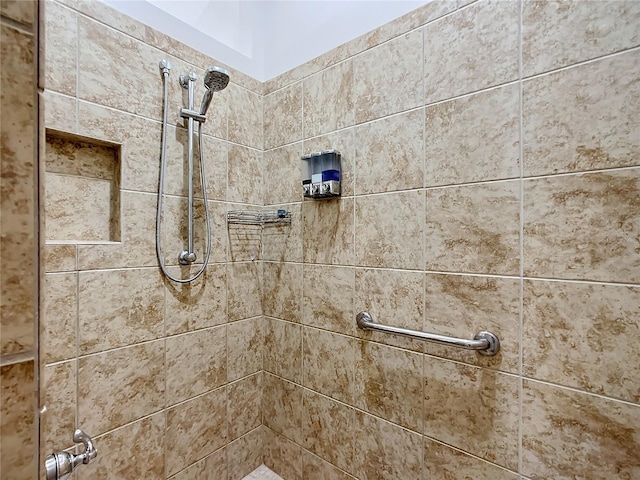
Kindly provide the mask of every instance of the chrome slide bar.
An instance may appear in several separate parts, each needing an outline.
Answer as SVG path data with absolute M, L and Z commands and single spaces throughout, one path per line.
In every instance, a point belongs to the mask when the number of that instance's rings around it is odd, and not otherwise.
M 493 356 L 499 352 L 500 348 L 500 343 L 498 337 L 493 333 L 486 331 L 480 331 L 472 340 L 446 336 L 438 334 L 397 327 L 376 323 L 368 312 L 363 311 L 357 314 L 356 319 L 358 327 L 364 330 L 373 330 L 407 337 L 415 339 L 448 346 L 470 350 L 475 350 L 482 355 Z

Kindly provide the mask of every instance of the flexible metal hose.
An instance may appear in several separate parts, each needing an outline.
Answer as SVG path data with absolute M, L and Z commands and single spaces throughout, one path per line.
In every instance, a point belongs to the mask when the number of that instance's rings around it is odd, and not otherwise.
M 206 245 L 206 251 L 203 265 L 195 275 L 186 279 L 179 279 L 172 276 L 167 270 L 162 253 L 161 242 L 161 226 L 166 160 L 166 141 L 168 121 L 168 96 L 169 92 L 168 85 L 169 72 L 163 71 L 163 93 L 164 101 L 162 131 L 159 186 L 157 214 L 156 221 L 156 251 L 161 270 L 166 277 L 174 282 L 183 284 L 192 282 L 198 278 L 204 273 L 209 261 L 211 250 L 211 234 L 210 219 L 205 180 L 203 151 L 202 130 L 202 123 L 198 122 L 198 147 L 200 159 L 200 175 L 205 211 L 205 217 L 207 234 Z M 189 179 L 193 183 L 193 178 Z

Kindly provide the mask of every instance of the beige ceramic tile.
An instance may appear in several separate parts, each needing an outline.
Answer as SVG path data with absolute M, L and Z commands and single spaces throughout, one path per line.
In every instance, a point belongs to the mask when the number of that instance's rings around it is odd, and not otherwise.
M 77 375 L 76 360 L 47 366 L 41 370 L 40 405 L 46 406 L 46 410 L 40 417 L 40 453 L 43 459 L 46 455 L 74 446 L 72 438 L 76 425 L 76 397 Z
M 422 30 L 418 30 L 398 37 L 386 43 L 367 51 L 354 59 L 354 67 L 355 83 L 354 88 L 355 118 L 357 124 L 417 107 L 423 104 L 423 74 L 420 65 L 422 56 L 423 44 Z
M 261 230 L 262 248 L 262 258 L 267 261 L 292 262 L 302 262 L 302 203 L 278 205 L 275 209 L 286 209 L 291 215 L 291 224 L 265 224 Z M 268 211 L 273 211 L 273 208 L 269 208 Z
M 355 157 L 356 153 L 355 148 L 354 133 L 354 129 L 350 128 L 330 133 L 322 136 L 305 139 L 303 151 L 306 154 L 334 149 L 341 153 L 341 196 L 352 196 L 354 192 L 355 166 Z
M 36 16 L 37 6 L 37 1 L 13 0 L 2 0 L 0 3 L 0 14 L 5 17 L 25 25 L 32 25 Z
M 232 321 L 255 317 L 262 314 L 262 265 L 254 263 L 238 263 L 227 265 L 227 277 L 228 321 Z
M 43 95 L 44 105 L 44 124 L 47 129 L 53 129 L 72 133 L 76 131 L 77 121 L 77 99 L 46 90 Z
M 361 480 L 380 480 L 419 479 L 421 475 L 423 451 L 421 436 L 380 419 L 357 411 L 354 445 L 354 464 L 350 472 L 356 473 Z
M 523 75 L 529 76 L 636 46 L 640 43 L 640 30 L 637 23 L 632 20 L 640 15 L 640 4 L 634 1 L 602 2 L 527 0 L 523 2 L 522 21 L 523 49 Z
M 305 327 L 303 333 L 303 372 L 304 386 L 328 396 L 349 404 L 353 404 L 353 391 L 355 368 L 355 350 L 357 346 L 357 341 L 351 337 L 345 336 L 308 327 Z
M 301 322 L 301 306 L 303 273 L 301 264 L 293 264 L 264 262 L 263 287 L 263 309 L 264 315 L 294 322 Z
M 166 475 L 170 476 L 208 455 L 226 444 L 228 436 L 227 429 L 226 406 L 227 400 L 225 388 L 220 388 L 185 402 L 167 410 L 167 426 L 165 434 L 166 448 Z
M 352 61 L 347 61 L 322 71 L 305 79 L 303 83 L 304 125 L 304 138 L 313 137 L 351 126 L 355 123 L 353 90 L 354 80 L 354 69 Z
M 355 409 L 305 389 L 303 400 L 303 444 L 305 448 L 335 465 L 343 469 L 350 469 L 353 464 L 353 436 L 348 433 L 354 431 L 355 415 Z
M 222 448 L 201 460 L 195 463 L 171 478 L 171 480 L 210 480 L 227 479 L 227 465 L 226 450 Z
M 553 478 L 559 480 L 578 478 L 587 478 L 595 480 L 606 480 L 615 478 L 632 480 L 640 475 L 640 466 L 638 462 L 640 419 L 640 407 L 604 398 L 525 380 L 523 395 L 523 460 L 522 473 L 531 478 Z
M 638 255 L 640 222 L 640 168 L 615 172 L 576 175 L 524 181 L 524 276 L 610 281 L 625 283 L 640 283 L 640 256 Z
M 228 87 L 228 141 L 258 149 L 263 149 L 263 97 L 257 94 L 231 83 Z
M 520 143 L 519 139 L 520 113 L 520 89 L 518 85 L 512 85 L 433 105 L 426 108 L 426 132 L 425 142 L 426 186 L 466 183 L 520 177 Z
M 222 324 L 226 322 L 226 270 L 225 265 L 215 265 L 210 264 L 202 275 L 195 281 L 185 284 L 180 284 L 167 280 L 165 282 L 165 331 L 167 335 L 176 334 Z M 172 276 L 179 276 L 182 269 L 178 267 L 173 267 L 168 270 Z M 200 269 L 200 265 L 193 265 L 189 273 L 194 276 Z
M 266 317 L 264 324 L 264 341 L 263 368 L 267 371 L 300 384 L 302 380 L 302 328 L 300 325 Z
M 495 372 L 491 370 L 444 361 L 431 356 L 425 356 L 424 375 L 424 434 L 435 439 L 512 470 L 518 469 L 518 387 L 519 383 L 517 377 Z
M 74 245 L 46 245 L 44 249 L 44 268 L 47 273 L 54 272 L 72 271 L 76 269 L 76 253 L 77 247 Z
M 78 330 L 80 353 L 92 353 L 111 348 L 119 347 L 157 338 L 164 334 L 164 294 L 161 275 L 158 269 L 128 269 L 109 271 L 83 272 L 79 273 L 78 307 L 79 323 Z
M 77 299 L 77 274 L 73 273 L 66 274 L 45 274 L 44 292 L 41 292 L 44 297 L 44 310 L 39 322 L 40 334 L 40 357 L 43 362 L 50 363 L 76 357 L 76 332 L 78 316 Z
M 453 275 L 444 275 L 428 274 L 426 278 L 426 307 L 425 330 L 445 335 L 472 339 L 479 331 L 489 331 L 497 335 L 501 343 L 498 356 L 484 356 L 472 351 L 451 348 L 428 343 L 424 343 L 426 353 L 485 367 L 493 368 L 514 373 L 518 373 L 520 335 L 519 316 L 520 282 L 514 279 Z
M 305 263 L 321 263 L 337 265 L 353 265 L 354 259 L 354 199 L 343 198 L 329 201 L 305 201 L 302 206 L 303 222 L 303 258 Z
M 356 180 L 355 191 L 357 195 L 420 188 L 424 186 L 424 110 L 421 109 L 404 114 L 387 118 L 360 126 L 355 129 L 356 161 Z
M 165 428 L 165 413 L 160 413 L 126 426 L 99 437 L 93 437 L 99 453 L 95 460 L 90 466 L 78 469 L 77 474 L 78 480 L 89 480 L 97 478 L 112 480 L 131 478 L 150 480 L 161 480 L 165 478 L 164 462 L 165 440 L 164 434 Z M 135 451 L 135 455 L 130 454 L 133 447 Z
M 360 197 L 356 199 L 355 222 L 355 229 L 357 233 L 355 237 L 356 265 L 363 266 L 410 269 L 424 269 L 423 246 L 424 190 L 398 193 Z
M 281 379 L 271 374 L 265 373 L 263 380 L 263 398 L 262 402 L 263 418 L 263 425 L 284 436 L 298 444 L 302 444 L 302 421 L 303 391 L 302 387 Z
M 426 270 L 515 275 L 519 270 L 520 181 L 513 181 L 479 185 L 427 190 L 426 225 Z
M 224 384 L 227 378 L 226 333 L 226 326 L 221 326 L 209 329 L 201 330 L 190 333 L 167 338 L 165 359 L 166 363 L 166 405 L 173 405 L 213 389 Z
M 302 463 L 304 452 L 302 448 L 293 442 L 265 427 L 263 431 L 264 439 L 264 464 L 271 470 L 279 475 L 284 479 L 291 480 L 299 480 L 303 477 L 302 470 Z
M 519 13 L 520 7 L 518 3 L 495 0 L 485 1 L 479 2 L 460 12 L 427 25 L 424 29 L 424 39 L 425 102 L 428 104 L 518 79 L 519 41 Z
M 640 85 L 637 80 L 640 75 L 640 52 L 636 51 L 543 76 L 524 82 L 523 87 L 523 110 L 524 172 L 527 176 L 631 166 L 640 164 L 637 153 L 640 148 L 637 113 L 640 108 Z
M 264 110 L 266 114 L 264 118 L 264 148 L 269 149 L 281 146 L 290 143 L 302 140 L 302 82 L 298 82 L 264 97 Z
M 310 480 L 354 480 L 355 478 L 340 470 L 332 464 L 313 454 L 303 450 L 302 458 L 303 466 L 303 478 Z
M 524 282 L 523 358 L 524 375 L 531 377 L 637 403 L 640 403 L 640 385 L 637 380 L 640 376 L 640 347 L 635 340 L 638 335 L 637 313 L 640 302 L 640 288 L 619 286 L 533 281 Z
M 77 13 L 55 2 L 44 2 L 44 17 L 43 21 L 44 37 L 44 80 L 44 85 L 46 89 L 74 96 L 76 95 L 78 48 Z
M 227 369 L 228 381 L 236 380 L 250 374 L 260 371 L 262 368 L 263 346 L 263 338 L 262 327 L 263 321 L 260 317 L 228 324 L 227 329 Z
M 261 381 L 262 375 L 258 373 L 245 378 L 227 386 L 228 406 L 229 439 L 233 440 L 260 426 L 262 422 L 262 411 L 261 406 L 262 398 L 261 391 L 262 383 Z
M 497 466 L 466 454 L 461 451 L 451 448 L 443 444 L 425 438 L 424 445 L 424 480 L 437 479 L 455 480 L 459 479 L 490 480 L 516 480 L 521 478 L 515 473 L 501 468 Z
M 144 24 L 102 3 L 97 3 L 92 0 L 59 0 L 58 2 L 83 14 L 100 22 L 110 26 L 115 29 L 135 38 L 142 39 L 145 31 Z
M 78 368 L 78 423 L 86 431 L 95 436 L 158 411 L 164 407 L 165 395 L 165 383 L 164 340 L 139 345 L 80 358 Z
M 354 402 L 355 406 L 384 419 L 418 432 L 422 432 L 422 409 L 423 397 L 422 356 L 416 353 L 361 340 L 356 351 L 354 393 Z
M 424 274 L 419 272 L 406 272 L 377 269 L 356 269 L 354 315 L 362 311 L 370 313 L 374 321 L 415 330 L 422 330 L 423 325 L 424 299 Z M 365 339 L 422 352 L 424 342 L 387 334 L 361 330 L 358 327 L 356 335 Z M 355 315 L 350 318 L 355 326 Z
M 302 320 L 304 324 L 348 335 L 354 333 L 355 318 L 353 311 L 354 285 L 354 268 L 326 266 L 305 265 L 303 273 L 303 311 Z
M 0 367 L 0 409 L 2 420 L 1 427 L 2 435 L 0 439 L 0 472 L 11 472 L 11 478 L 22 479 L 36 478 L 35 466 L 37 449 L 37 442 L 34 421 L 34 403 L 35 377 L 33 360 Z
M 226 448 L 227 453 L 228 475 L 227 479 L 242 479 L 262 464 L 263 454 L 263 435 L 261 427 L 253 430 L 244 436 L 228 444 Z
M 118 185 L 120 175 L 117 145 L 106 144 L 99 141 L 87 140 L 65 132 L 46 131 L 46 148 L 45 167 L 47 174 L 56 174 L 76 176 L 94 180 L 105 180 L 113 182 Z
M 302 142 L 264 152 L 264 171 L 263 175 L 264 195 L 264 205 L 270 205 L 297 202 L 302 201 L 301 176 L 301 166 Z
M 228 185 L 227 200 L 234 202 L 250 203 L 257 205 L 263 205 L 263 154 L 261 151 L 238 145 L 229 145 L 228 158 Z

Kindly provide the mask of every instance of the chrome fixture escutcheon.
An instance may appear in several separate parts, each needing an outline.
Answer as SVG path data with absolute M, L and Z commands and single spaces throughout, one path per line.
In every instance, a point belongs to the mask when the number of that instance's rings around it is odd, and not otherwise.
M 92 439 L 84 432 L 80 429 L 76 429 L 74 433 L 73 439 L 75 443 L 83 443 L 85 447 L 85 452 L 77 455 L 65 451 L 54 453 L 46 457 L 45 464 L 46 480 L 66 480 L 77 467 L 82 464 L 88 464 L 96 458 L 98 453 L 97 449 L 94 447 Z

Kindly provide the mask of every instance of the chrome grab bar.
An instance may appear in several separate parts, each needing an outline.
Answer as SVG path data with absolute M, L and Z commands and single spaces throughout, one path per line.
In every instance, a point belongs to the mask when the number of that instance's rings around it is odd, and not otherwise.
M 472 340 L 446 336 L 438 334 L 420 331 L 376 323 L 368 312 L 363 311 L 357 314 L 356 319 L 358 327 L 364 330 L 374 330 L 443 345 L 470 350 L 474 350 L 483 355 L 490 356 L 496 355 L 500 349 L 500 343 L 498 337 L 491 332 L 485 331 L 478 332 Z

